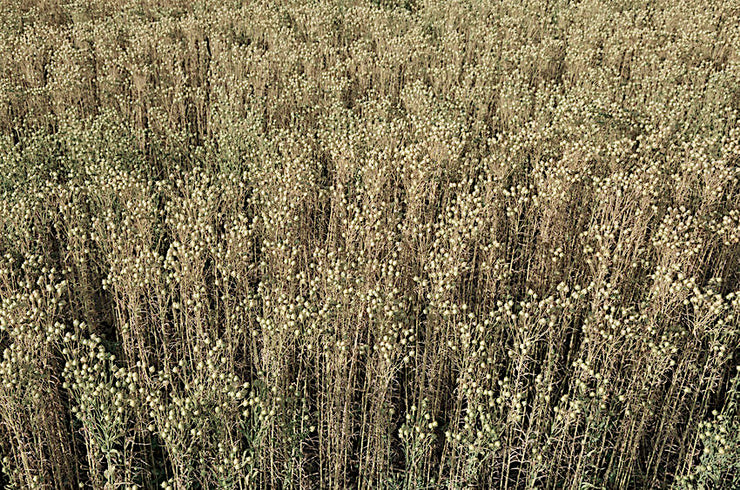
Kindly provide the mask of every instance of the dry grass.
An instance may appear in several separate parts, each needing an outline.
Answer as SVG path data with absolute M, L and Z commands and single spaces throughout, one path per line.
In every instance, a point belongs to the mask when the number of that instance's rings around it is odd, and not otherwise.
M 740 477 L 740 12 L 737 1 L 517 0 L 115 1 L 0 0 L 0 372 L 0 449 L 9 488 L 285 488 L 510 489 L 735 488 Z

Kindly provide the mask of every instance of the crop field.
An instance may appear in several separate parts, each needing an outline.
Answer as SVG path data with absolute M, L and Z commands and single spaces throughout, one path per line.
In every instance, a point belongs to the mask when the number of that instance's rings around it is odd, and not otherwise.
M 740 488 L 740 0 L 0 0 L 0 489 L 394 489 L 735 490 Z

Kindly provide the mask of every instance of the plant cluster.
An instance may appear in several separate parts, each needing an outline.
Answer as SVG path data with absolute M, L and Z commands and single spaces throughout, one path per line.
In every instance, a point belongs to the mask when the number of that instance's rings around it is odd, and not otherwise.
M 195 489 L 350 488 L 522 488 L 734 488 L 740 478 L 740 8 L 736 1 L 536 0 L 197 0 L 0 0 L 0 453 L 7 488 Z

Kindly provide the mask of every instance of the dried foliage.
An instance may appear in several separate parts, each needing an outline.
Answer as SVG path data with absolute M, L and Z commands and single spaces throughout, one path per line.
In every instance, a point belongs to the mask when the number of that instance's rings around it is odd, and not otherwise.
M 735 488 L 740 476 L 740 7 L 737 1 L 601 0 L 288 0 L 284 1 L 86 0 L 1 0 L 0 7 L 0 450 L 8 488 L 462 489 Z

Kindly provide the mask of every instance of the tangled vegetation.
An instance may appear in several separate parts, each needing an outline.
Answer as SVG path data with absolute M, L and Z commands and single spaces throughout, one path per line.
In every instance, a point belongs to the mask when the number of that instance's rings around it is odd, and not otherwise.
M 740 472 L 740 9 L 738 0 L 243 0 L 0 0 L 0 454 L 8 488 L 183 489 L 516 489 L 737 488 Z

